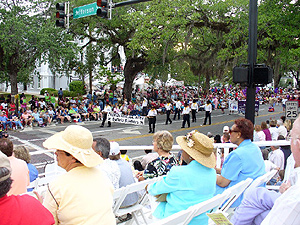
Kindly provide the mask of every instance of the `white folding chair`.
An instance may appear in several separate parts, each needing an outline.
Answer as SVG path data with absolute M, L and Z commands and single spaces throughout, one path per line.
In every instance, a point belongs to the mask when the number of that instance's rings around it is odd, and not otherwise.
M 34 190 L 28 192 L 31 192 L 35 190 L 37 190 L 38 186 L 39 178 L 36 178 L 34 181 L 30 182 L 31 183 L 27 186 L 27 190 L 29 189 L 33 189 Z
M 245 191 L 244 195 L 247 195 L 249 191 L 253 189 L 254 188 L 258 187 L 263 184 L 268 182 L 277 172 L 277 170 L 272 170 L 267 173 L 255 179 L 249 186 Z
M 220 208 L 216 211 L 223 213 L 226 217 L 230 218 L 234 212 L 235 208 L 230 208 L 235 201 L 239 198 L 251 183 L 254 180 L 250 178 L 245 179 L 247 180 L 242 181 L 227 189 L 223 192 L 229 196 L 222 202 L 218 208 Z M 214 224 L 211 220 L 209 223 L 210 224 Z
M 247 180 L 242 181 L 227 189 L 223 192 L 228 192 L 228 198 L 223 205 L 223 202 L 221 208 L 220 206 L 220 211 L 225 212 L 227 211 L 236 200 L 246 189 L 251 183 L 254 180 L 250 178 L 245 179 Z
M 125 208 L 120 208 L 120 207 L 124 200 L 127 195 L 136 192 L 144 191 L 146 186 L 147 185 L 151 184 L 161 179 L 163 177 L 156 177 L 158 178 L 148 179 L 140 182 L 134 183 L 118 189 L 114 191 L 114 197 L 115 203 L 113 207 L 113 213 L 117 216 L 121 216 L 126 214 L 131 213 L 136 224 L 142 224 L 138 220 L 138 215 L 141 214 L 141 216 L 145 224 L 147 224 L 147 222 L 144 215 L 142 210 L 145 205 L 145 201 L 146 202 L 144 198 L 147 197 L 145 191 L 144 193 L 141 200 L 136 204 L 132 206 Z M 128 222 L 132 224 L 132 220 Z
M 192 219 L 197 216 L 211 210 L 215 210 L 224 200 L 228 198 L 228 192 L 226 193 L 219 194 L 210 199 L 192 206 L 185 210 L 183 210 L 168 217 L 158 221 L 154 221 L 156 222 L 152 224 L 155 225 L 185 225 L 189 224 Z
M 37 186 L 36 190 L 39 194 L 43 195 L 46 190 L 47 190 L 47 186 L 51 181 L 55 180 L 56 177 L 62 174 L 66 173 L 66 171 L 62 168 L 58 166 L 56 162 L 49 164 L 47 164 L 45 168 L 45 172 L 44 177 L 40 177 L 37 182 Z

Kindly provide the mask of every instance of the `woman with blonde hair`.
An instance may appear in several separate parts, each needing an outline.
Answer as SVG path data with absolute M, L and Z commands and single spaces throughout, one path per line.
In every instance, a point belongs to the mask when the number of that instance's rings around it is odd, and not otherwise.
M 139 181 L 146 180 L 144 179 L 152 178 L 165 175 L 170 171 L 171 167 L 175 165 L 179 165 L 179 164 L 175 156 L 170 152 L 172 148 L 173 144 L 173 137 L 171 133 L 169 131 L 163 130 L 164 131 L 159 131 L 154 134 L 153 137 L 153 145 L 154 151 L 158 153 L 159 157 L 155 159 L 147 165 L 145 170 L 137 175 Z
M 30 163 L 31 161 L 31 156 L 28 149 L 24 146 L 16 146 L 15 148 L 14 146 L 13 152 L 16 158 L 23 160 L 27 163 L 27 165 L 29 172 L 30 182 L 32 182 L 38 178 L 38 171 L 36 167 Z M 27 191 L 31 191 L 34 189 L 32 188 L 28 189 L 27 190 Z
M 254 138 L 253 142 L 254 141 L 266 141 L 266 136 L 264 132 L 263 133 L 262 129 L 260 125 L 255 125 Z

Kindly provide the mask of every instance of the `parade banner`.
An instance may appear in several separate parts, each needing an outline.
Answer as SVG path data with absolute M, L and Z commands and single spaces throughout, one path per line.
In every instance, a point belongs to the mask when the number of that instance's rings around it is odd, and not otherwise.
M 138 116 L 126 115 L 114 113 L 109 113 L 107 119 L 108 117 L 108 121 L 113 122 L 120 123 L 131 124 L 140 125 L 144 125 L 145 123 L 145 116 Z
M 236 101 L 229 101 L 229 103 L 228 107 L 230 111 L 238 111 L 238 102 Z
M 239 100 L 238 103 L 238 112 L 241 113 L 245 114 L 246 104 L 246 100 Z M 255 112 L 258 113 L 259 109 L 259 101 L 255 101 Z

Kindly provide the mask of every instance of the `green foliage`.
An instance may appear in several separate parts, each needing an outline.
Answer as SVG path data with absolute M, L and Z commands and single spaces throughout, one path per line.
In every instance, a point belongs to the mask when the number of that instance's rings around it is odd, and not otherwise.
M 75 92 L 77 91 L 69 91 L 65 90 L 63 91 L 64 97 L 77 97 L 81 95 L 82 94 Z
M 77 96 L 77 94 L 82 95 L 86 94 L 86 91 L 84 85 L 82 81 L 71 81 L 69 85 L 70 95 L 74 95 L 72 94 L 75 93 L 75 96 L 70 96 L 73 97 Z M 65 94 L 65 90 L 64 93 L 65 97 L 66 96 Z
M 291 78 L 283 77 L 280 79 L 279 86 L 279 87 L 286 88 L 288 87 L 289 83 L 293 84 L 293 79 Z
M 73 34 L 67 32 L 63 29 L 55 27 L 55 19 L 54 6 L 55 2 L 42 0 L 25 0 L 21 1 L 15 1 L 13 4 L 8 1 L 0 1 L 0 8 L 0 68 L 1 76 L 6 76 L 9 80 L 11 84 L 11 91 L 13 95 L 18 92 L 16 83 L 21 82 L 26 84 L 30 83 L 32 75 L 37 66 L 44 62 L 48 62 L 52 71 L 61 74 L 66 73 L 73 68 L 69 68 L 69 61 L 76 59 L 77 51 L 76 45 L 73 42 L 74 38 Z
M 100 66 L 98 74 L 95 77 L 95 78 L 100 80 L 100 82 L 99 83 L 104 86 L 106 85 L 110 85 L 112 91 L 116 89 L 117 82 L 118 83 L 124 80 L 122 76 L 120 74 L 114 73 L 113 73 L 105 67 L 104 66 Z
M 55 94 L 53 95 L 57 97 L 58 95 L 58 90 L 51 88 L 44 88 L 40 91 L 40 95 L 44 95 L 46 90 L 48 92 L 50 96 L 53 94 Z

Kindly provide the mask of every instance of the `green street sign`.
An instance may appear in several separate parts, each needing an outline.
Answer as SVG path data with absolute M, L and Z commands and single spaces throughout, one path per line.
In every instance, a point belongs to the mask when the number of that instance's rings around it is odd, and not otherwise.
M 97 10 L 99 7 L 98 8 L 97 3 L 94 3 L 90 4 L 78 7 L 73 9 L 73 19 L 76 19 L 89 16 L 94 15 L 98 14 L 97 13 Z

